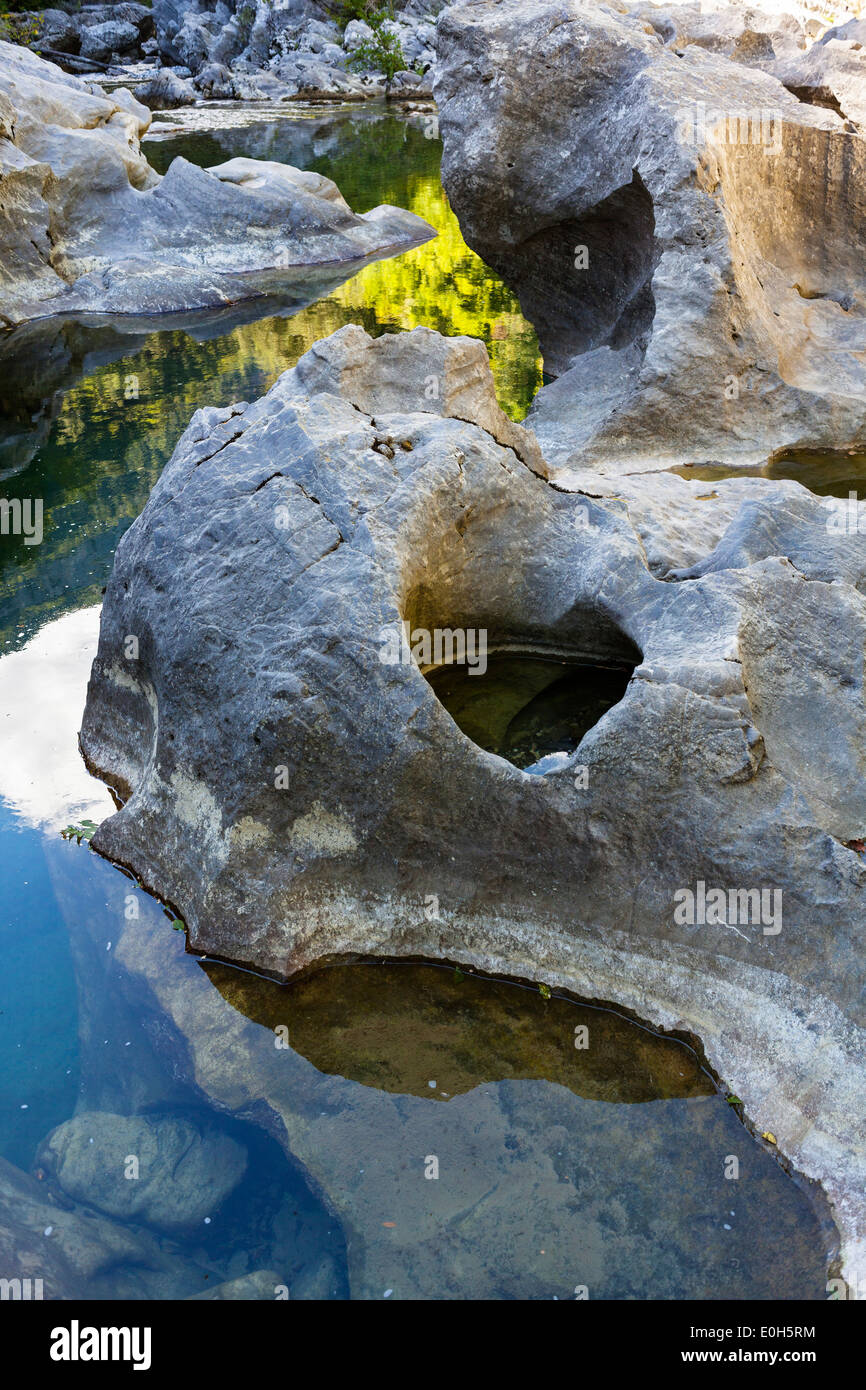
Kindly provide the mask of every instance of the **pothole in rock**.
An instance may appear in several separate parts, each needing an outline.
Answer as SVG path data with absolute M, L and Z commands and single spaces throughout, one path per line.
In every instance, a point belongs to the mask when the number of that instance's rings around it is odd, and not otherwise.
M 489 656 L 483 674 L 480 667 L 454 664 L 442 665 L 424 673 L 438 698 L 460 729 L 482 749 L 499 755 L 524 770 L 540 774 L 553 770 L 575 752 L 584 736 L 625 693 L 636 661 L 605 665 L 580 661 L 554 660 L 530 654 L 503 654 Z
M 778 451 L 765 465 L 739 468 L 722 465 L 682 465 L 669 470 L 692 481 L 713 482 L 733 477 L 761 477 L 773 480 L 794 480 L 818 496 L 833 496 L 847 498 L 851 492 L 856 492 L 858 499 L 866 498 L 866 450 L 819 450 L 787 449 Z

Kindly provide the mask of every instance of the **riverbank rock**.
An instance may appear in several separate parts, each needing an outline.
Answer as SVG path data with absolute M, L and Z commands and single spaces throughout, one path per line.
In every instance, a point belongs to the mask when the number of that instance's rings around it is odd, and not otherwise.
M 0 54 L 0 323 L 10 324 L 60 312 L 154 313 L 217 305 L 283 289 L 318 268 L 351 265 L 415 245 L 435 234 L 424 221 L 405 210 L 382 206 L 356 217 L 330 180 L 277 163 L 235 159 L 206 171 L 178 157 L 161 178 L 142 155 L 139 142 L 150 121 L 150 112 L 122 88 L 109 97 L 23 48 L 3 43 Z
M 126 1116 L 96 1111 L 76 1115 L 53 1131 L 40 1148 L 39 1162 L 54 1175 L 62 1190 L 78 1201 L 88 1202 L 109 1215 L 127 1221 L 140 1221 L 165 1230 L 186 1230 L 213 1216 L 241 1179 L 246 1167 L 246 1149 L 228 1136 L 214 1131 L 202 1131 L 186 1120 L 172 1116 Z
M 573 474 L 567 492 L 546 482 L 532 434 L 502 418 L 479 344 L 422 331 L 374 340 L 352 325 L 317 345 L 256 404 L 198 411 L 114 561 L 80 740 L 86 759 L 124 798 L 123 808 L 99 827 L 92 845 L 134 872 L 185 919 L 192 948 L 286 978 L 321 958 L 349 953 L 446 958 L 616 1001 L 655 1022 L 695 1033 L 756 1124 L 833 1199 L 849 1266 L 864 1261 L 864 1027 L 861 954 L 866 806 L 863 777 L 866 538 L 834 531 L 829 505 L 796 484 L 746 477 L 706 486 L 668 475 L 588 488 Z M 404 621 L 412 632 L 485 630 L 492 648 L 635 666 L 625 694 L 547 776 L 531 776 L 470 741 L 443 707 L 399 635 Z M 733 914 L 675 913 L 702 885 L 718 890 Z M 760 889 L 779 913 L 737 915 L 741 892 Z
M 546 371 L 560 379 L 540 392 L 530 418 L 550 464 L 616 470 L 722 460 L 758 463 L 784 447 L 841 448 L 866 442 L 866 241 L 860 208 L 866 193 L 866 144 L 836 112 L 802 102 L 769 74 L 696 44 L 673 49 L 645 19 L 600 8 L 565 9 L 555 0 L 480 2 L 449 8 L 440 21 L 435 90 L 444 145 L 443 180 L 467 241 L 518 291 L 524 312 L 538 330 Z
M 277 8 L 268 0 L 257 0 L 252 4 L 228 2 L 212 7 L 202 0 L 180 5 L 177 0 L 154 0 L 153 13 L 162 61 L 187 66 L 194 76 L 215 64 L 231 69 L 236 99 L 254 100 L 270 94 L 262 91 L 257 78 L 271 76 L 282 85 L 282 99 L 363 100 L 384 95 L 384 78 L 372 60 L 367 70 L 357 71 L 348 65 L 362 42 L 373 39 L 371 28 L 361 20 L 350 20 L 344 27 L 312 0 L 297 0 Z M 435 63 L 436 12 L 442 7 L 434 1 L 421 7 L 421 14 L 400 9 L 388 25 L 399 40 L 406 65 L 419 76 Z
M 194 104 L 198 98 L 199 91 L 189 78 L 185 79 L 169 69 L 163 69 L 152 78 L 136 87 L 135 99 L 153 111 L 174 109 Z

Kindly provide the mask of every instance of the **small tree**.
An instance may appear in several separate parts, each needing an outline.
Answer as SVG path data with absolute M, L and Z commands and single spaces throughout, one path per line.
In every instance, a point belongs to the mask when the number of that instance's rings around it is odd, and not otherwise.
M 372 37 L 362 41 L 352 54 L 348 61 L 349 66 L 366 70 L 377 69 L 385 76 L 385 99 L 389 100 L 391 85 L 396 72 L 407 69 L 398 34 L 386 24 L 394 18 L 391 8 L 383 8 L 366 16 L 366 22 L 372 32 Z

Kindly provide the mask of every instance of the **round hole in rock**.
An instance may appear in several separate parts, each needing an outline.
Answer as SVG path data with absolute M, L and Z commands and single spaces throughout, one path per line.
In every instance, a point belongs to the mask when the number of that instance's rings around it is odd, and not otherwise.
M 558 659 L 529 652 L 508 651 L 487 655 L 486 667 L 452 663 L 441 665 L 424 673 L 441 703 L 464 733 L 486 751 L 497 754 L 524 770 L 541 774 L 553 770 L 576 750 L 585 734 L 623 697 L 640 654 L 635 650 L 635 659 L 602 664 L 588 660 Z

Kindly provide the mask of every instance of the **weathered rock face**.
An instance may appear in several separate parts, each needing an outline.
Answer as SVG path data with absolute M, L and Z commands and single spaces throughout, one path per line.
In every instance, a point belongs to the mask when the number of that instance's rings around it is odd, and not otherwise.
M 240 1181 L 247 1165 L 245 1149 L 227 1135 L 201 1130 L 186 1120 L 171 1116 L 126 1116 L 100 1112 L 84 1112 L 61 1124 L 48 1136 L 40 1151 L 39 1161 L 55 1175 L 60 1188 L 78 1201 L 88 1202 L 109 1215 L 129 1221 L 143 1221 L 158 1228 L 180 1231 L 198 1225 L 214 1213 Z M 135 1158 L 137 1170 L 130 1176 L 129 1157 Z
M 189 78 L 184 79 L 170 69 L 163 69 L 153 77 L 138 85 L 135 94 L 136 100 L 152 110 L 171 110 L 194 104 L 200 94 Z
M 843 447 L 866 439 L 866 246 L 862 208 L 866 194 L 866 145 L 836 113 L 800 102 L 772 76 L 694 44 L 674 50 L 645 19 L 600 8 L 572 8 L 552 0 L 480 2 L 449 9 L 440 21 L 436 89 L 444 147 L 443 178 L 467 240 L 518 290 L 524 311 L 538 329 L 546 368 L 560 380 L 540 393 L 531 418 L 550 464 L 630 469 L 704 460 L 759 461 L 784 446 Z
M 597 485 L 597 499 L 551 488 L 532 436 L 500 415 L 481 345 L 424 331 L 373 341 L 353 325 L 313 348 L 259 403 L 198 412 L 114 561 L 80 741 L 88 762 L 119 790 L 126 804 L 96 832 L 94 847 L 132 870 L 185 917 L 192 947 L 284 977 L 321 958 L 350 952 L 445 957 L 618 1002 L 661 1024 L 698 1033 L 716 1067 L 801 1170 L 822 1181 L 835 1205 L 850 1269 L 864 1262 L 862 928 L 866 867 L 855 845 L 866 828 L 863 769 L 866 540 L 828 531 L 828 507 L 796 484 L 739 478 L 707 488 L 670 475 Z M 408 651 L 396 665 L 382 657 L 404 620 L 412 630 L 486 629 L 489 647 L 637 664 L 626 694 L 547 777 L 529 775 L 471 742 L 448 715 Z M 765 889 L 761 914 L 676 914 L 677 895 L 706 884 L 730 904 L 745 889 Z
M 330 180 L 280 164 L 236 159 L 208 171 L 176 158 L 164 178 L 157 175 L 141 153 L 139 141 L 150 121 L 149 112 L 122 89 L 109 98 L 20 47 L 2 43 L 0 53 L 0 324 L 76 310 L 150 313 L 215 305 L 281 289 L 316 266 L 351 265 L 419 243 L 434 233 L 418 216 L 385 205 L 356 217 Z
M 363 74 L 347 71 L 347 61 L 363 39 L 372 36 L 367 24 L 353 20 L 342 31 L 332 13 L 312 0 L 294 0 L 278 7 L 270 0 L 254 0 L 253 4 L 232 0 L 214 5 L 202 0 L 179 4 L 177 0 L 155 0 L 153 11 L 161 56 L 165 62 L 185 65 L 194 75 L 211 63 L 226 65 L 250 82 L 250 96 L 256 91 L 255 77 L 261 70 L 270 70 L 281 83 L 286 97 L 306 92 L 328 93 L 353 98 L 382 94 L 383 86 L 380 73 Z M 420 17 L 401 10 L 391 26 L 399 38 L 406 63 L 426 68 L 435 60 L 435 26 L 431 19 L 440 6 L 434 1 L 422 7 Z M 237 94 L 242 98 L 248 96 L 243 84 Z

